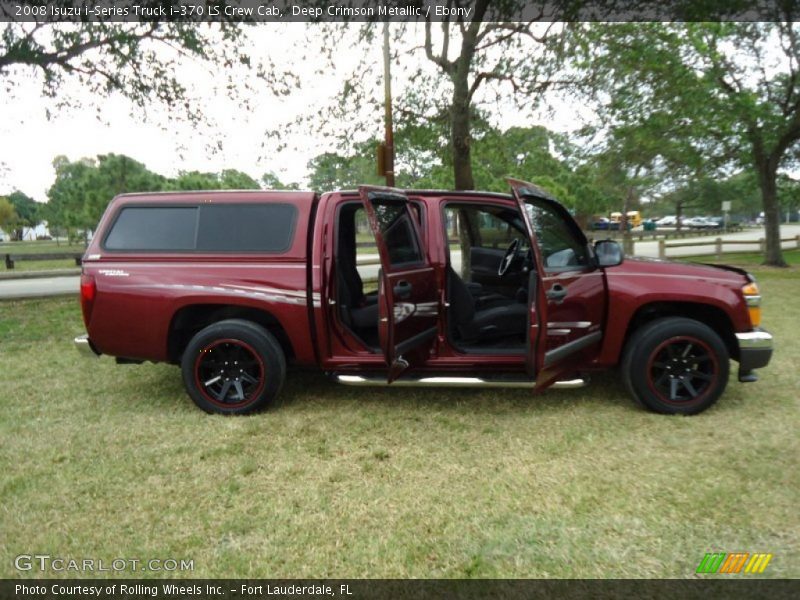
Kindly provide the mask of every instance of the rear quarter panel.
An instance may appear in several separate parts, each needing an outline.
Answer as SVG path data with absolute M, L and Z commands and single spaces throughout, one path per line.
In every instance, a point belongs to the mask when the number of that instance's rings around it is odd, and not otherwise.
M 95 278 L 97 292 L 87 329 L 91 340 L 100 352 L 114 356 L 160 361 L 168 360 L 167 344 L 170 325 L 177 311 L 187 306 L 201 304 L 228 305 L 254 308 L 270 313 L 287 333 L 298 363 L 314 364 L 315 358 L 309 328 L 309 309 L 315 298 L 307 289 L 307 272 L 306 251 L 309 220 L 313 211 L 314 195 L 310 193 L 258 192 L 210 192 L 179 194 L 147 194 L 118 197 L 111 203 L 85 256 L 83 272 Z M 208 253 L 186 252 L 175 253 L 111 252 L 102 248 L 102 240 L 122 207 L 144 203 L 151 204 L 162 200 L 171 204 L 207 202 L 291 202 L 298 210 L 294 236 L 289 249 L 281 254 L 255 253 Z

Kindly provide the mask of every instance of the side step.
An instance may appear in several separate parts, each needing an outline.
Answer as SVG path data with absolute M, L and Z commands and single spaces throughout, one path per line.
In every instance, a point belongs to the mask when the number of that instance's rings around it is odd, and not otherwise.
M 387 383 L 386 374 L 366 374 L 362 375 L 333 373 L 332 378 L 339 383 L 352 386 L 377 386 L 408 387 L 434 387 L 517 388 L 531 389 L 535 388 L 535 382 L 525 378 L 517 377 L 469 377 L 449 376 L 403 377 L 389 384 Z M 570 389 L 584 387 L 588 382 L 582 378 L 559 381 L 553 384 L 550 388 L 557 389 Z

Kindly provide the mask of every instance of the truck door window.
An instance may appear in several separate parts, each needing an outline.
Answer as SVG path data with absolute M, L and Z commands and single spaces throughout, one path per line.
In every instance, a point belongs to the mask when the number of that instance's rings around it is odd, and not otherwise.
M 588 250 L 562 216 L 546 203 L 535 201 L 525 203 L 530 215 L 545 270 L 552 271 L 580 269 L 590 265 Z
M 386 244 L 389 255 L 389 262 L 392 267 L 405 266 L 422 262 L 422 253 L 417 241 L 410 214 L 404 203 L 387 202 L 373 202 L 380 230 Z
M 447 203 L 444 211 L 446 235 L 450 252 L 450 265 L 463 280 L 471 282 L 485 269 L 487 276 L 497 277 L 497 268 L 506 250 L 514 240 L 519 240 L 524 245 L 519 254 L 522 254 L 529 244 L 517 212 L 501 206 Z M 514 277 L 508 277 L 502 283 L 509 283 Z M 484 282 L 489 284 L 498 282 Z

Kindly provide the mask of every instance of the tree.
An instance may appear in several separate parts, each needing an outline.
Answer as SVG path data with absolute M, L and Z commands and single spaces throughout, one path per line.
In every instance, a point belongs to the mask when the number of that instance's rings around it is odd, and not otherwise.
M 194 171 L 182 172 L 173 180 L 167 180 L 166 185 L 167 189 L 184 191 L 201 190 L 244 189 L 260 189 L 259 183 L 246 173 L 233 169 L 227 169 L 219 173 Z
M 548 38 L 549 28 L 538 36 L 533 26 L 536 21 L 544 16 L 543 12 L 533 14 L 529 20 L 513 22 L 515 16 L 520 14 L 525 3 L 515 2 L 492 3 L 488 0 L 478 0 L 474 2 L 449 2 L 448 6 L 472 8 L 472 18 L 468 23 L 461 17 L 449 17 L 441 22 L 439 39 L 436 49 L 431 20 L 425 20 L 424 50 L 426 58 L 435 64 L 449 82 L 451 89 L 449 108 L 450 141 L 455 188 L 468 190 L 476 188 L 471 157 L 472 137 L 472 120 L 478 92 L 484 85 L 505 83 L 512 93 L 509 98 L 520 108 L 531 107 L 544 90 L 555 83 L 543 69 L 546 64 L 542 57 L 552 39 Z M 451 40 L 459 44 L 456 55 L 451 57 Z M 490 15 L 494 22 L 483 22 Z M 539 47 L 530 48 L 531 40 Z
M 132 192 L 158 191 L 164 189 L 167 181 L 163 176 L 151 172 L 141 163 L 127 156 L 114 154 L 99 155 L 96 159 L 83 159 L 73 162 L 62 156 L 56 158 L 53 163 L 56 173 L 56 180 L 48 191 L 49 201 L 45 213 L 52 226 L 88 231 L 94 229 L 111 199 L 118 194 Z
M 13 229 L 9 232 L 13 240 L 22 240 L 25 227 L 34 227 L 42 221 L 40 214 L 40 205 L 27 195 L 19 191 L 13 191 L 7 198 L 14 210 L 17 219 L 7 224 Z
M 236 79 L 235 66 L 250 66 L 251 59 L 240 40 L 241 29 L 239 24 L 224 21 L 207 27 L 192 23 L 115 23 L 109 21 L 71 24 L 65 27 L 52 25 L 45 22 L 28 23 L 16 22 L 11 4 L 3 3 L 0 7 L 0 14 L 6 22 L 0 36 L 0 79 L 8 89 L 29 73 L 38 72 L 41 76 L 44 96 L 58 99 L 60 103 L 69 103 L 70 99 L 63 94 L 63 82 L 73 80 L 98 98 L 119 92 L 141 108 L 154 102 L 170 107 L 169 118 L 179 115 L 194 122 L 205 120 L 206 103 L 190 102 L 189 93 L 180 73 L 187 60 L 196 60 L 223 66 L 231 84 L 225 87 L 231 94 L 248 84 Z M 74 6 L 72 0 L 56 0 L 47 4 L 48 9 Z M 145 0 L 137 4 L 144 8 L 158 8 L 162 2 Z M 268 76 L 269 69 L 258 66 L 258 75 Z
M 785 174 L 779 175 L 777 184 L 779 203 L 781 208 L 781 212 L 786 214 L 787 221 L 791 219 L 793 215 L 798 216 L 797 213 L 800 208 L 800 182 Z
M 259 183 L 249 175 L 241 171 L 234 169 L 226 169 L 221 172 L 219 177 L 221 189 L 240 190 L 256 190 L 260 189 Z
M 687 138 L 691 138 L 700 156 L 718 168 L 726 166 L 751 169 L 756 175 L 766 222 L 766 243 L 765 264 L 785 267 L 780 244 L 780 209 L 777 184 L 779 172 L 797 164 L 797 143 L 800 139 L 800 30 L 781 3 L 776 3 L 772 22 L 735 22 L 668 24 L 664 23 L 634 24 L 575 25 L 570 50 L 572 67 L 589 73 L 606 99 L 601 110 L 612 127 L 622 126 L 630 128 L 654 118 L 665 124 L 677 125 Z
M 560 28 L 552 22 L 560 15 L 569 15 L 574 2 L 532 3 L 522 0 L 494 1 L 488 0 L 448 0 L 448 16 L 434 17 L 441 22 L 432 23 L 433 15 L 421 26 L 416 23 L 392 23 L 392 68 L 394 77 L 411 82 L 393 100 L 396 127 L 428 125 L 438 129 L 443 120 L 445 127 L 444 148 L 450 156 L 448 163 L 452 174 L 450 188 L 475 189 L 472 155 L 474 120 L 482 108 L 493 107 L 502 102 L 510 109 L 529 114 L 541 101 L 544 90 L 567 84 L 579 85 L 567 75 L 555 77 L 549 57 L 557 46 Z M 354 143 L 379 136 L 382 119 L 369 117 L 383 113 L 382 68 L 377 61 L 376 27 L 373 22 L 359 28 L 357 36 L 347 31 L 346 26 L 329 24 L 313 32 L 314 40 L 325 40 L 314 44 L 315 54 L 320 46 L 334 68 L 339 64 L 343 44 L 353 54 L 352 44 L 360 44 L 363 58 L 344 79 L 341 91 L 330 96 L 334 99 L 322 114 L 316 112 L 299 121 L 318 134 L 335 138 L 335 152 L 350 153 Z M 397 176 L 410 165 L 400 163 L 401 141 L 395 136 Z M 285 135 L 286 126 L 268 133 L 276 137 Z
M 310 188 L 314 190 L 354 189 L 363 184 L 381 185 L 383 181 L 376 173 L 374 158 L 374 141 L 356 144 L 353 154 L 345 155 L 333 152 L 327 152 L 317 156 L 308 162 Z
M 11 229 L 16 222 L 18 217 L 17 216 L 12 205 L 6 197 L 0 197 L 0 229 L 7 232 Z
M 53 164 L 56 174 L 56 179 L 47 192 L 48 202 L 45 206 L 44 213 L 51 228 L 62 228 L 67 230 L 68 237 L 71 229 L 81 228 L 86 229 L 93 228 L 97 222 L 89 217 L 85 208 L 85 200 L 90 190 L 90 185 L 91 170 L 97 167 L 93 159 L 83 159 L 73 162 L 63 156 L 59 156 L 54 159 Z
M 679 215 L 685 211 L 700 215 L 717 214 L 721 212 L 722 201 L 731 201 L 731 215 L 735 217 L 755 218 L 760 211 L 761 203 L 757 179 L 752 172 L 744 171 L 725 178 L 710 177 L 693 180 L 684 185 L 665 194 L 658 200 L 658 206 L 667 212 Z
M 137 192 L 174 190 L 260 189 L 258 182 L 245 173 L 234 169 L 224 170 L 220 173 L 183 172 L 176 179 L 169 179 L 148 169 L 144 164 L 124 155 L 108 154 L 92 159 L 85 158 L 74 162 L 62 156 L 57 157 L 53 162 L 57 179 L 48 191 L 49 201 L 44 209 L 51 226 L 87 231 L 94 229 L 112 198 L 119 194 Z
M 260 181 L 263 188 L 269 190 L 299 190 L 299 185 L 293 182 L 289 183 L 283 183 L 277 175 L 273 172 L 268 172 L 263 174 Z

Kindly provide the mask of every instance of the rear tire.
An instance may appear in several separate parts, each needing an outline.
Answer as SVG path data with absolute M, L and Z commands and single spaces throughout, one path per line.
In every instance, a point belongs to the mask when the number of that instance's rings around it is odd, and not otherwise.
M 184 385 L 187 392 L 198 407 L 209 413 L 232 414 L 247 414 L 264 408 L 275 402 L 285 378 L 286 366 L 284 354 L 277 340 L 266 330 L 253 322 L 237 319 L 229 319 L 212 324 L 198 332 L 191 340 L 184 351 L 181 364 Z
M 648 323 L 635 332 L 627 344 L 621 367 L 624 383 L 635 400 L 650 410 L 664 414 L 697 414 L 712 406 L 724 392 L 729 376 L 729 353 L 719 335 L 703 323 L 688 318 L 668 317 Z

